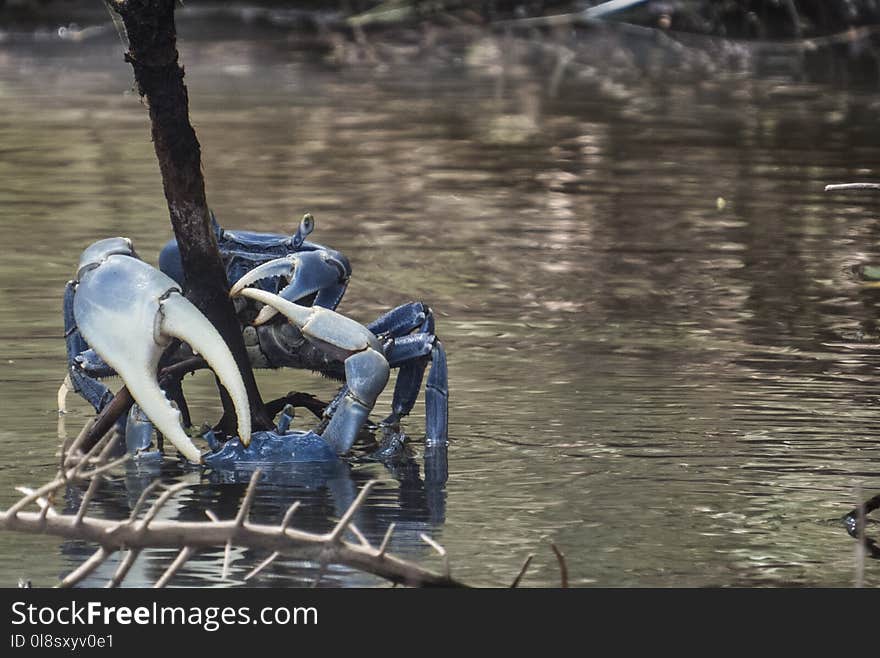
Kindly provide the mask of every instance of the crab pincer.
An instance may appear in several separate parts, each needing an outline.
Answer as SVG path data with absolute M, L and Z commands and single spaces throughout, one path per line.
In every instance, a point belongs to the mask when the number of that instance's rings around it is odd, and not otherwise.
M 129 241 L 123 238 L 111 238 L 94 244 L 83 253 L 77 274 L 73 311 L 79 331 L 94 351 L 119 374 L 139 407 L 152 423 L 190 461 L 199 462 L 202 456 L 180 424 L 180 411 L 173 406 L 157 382 L 159 359 L 175 337 L 185 342 L 208 363 L 232 398 L 237 416 L 239 436 L 245 445 L 249 442 L 251 425 L 248 398 L 240 373 L 226 344 L 212 324 L 183 295 L 178 285 L 169 277 L 137 258 Z
M 299 302 L 312 295 L 316 295 L 315 306 L 335 306 L 339 301 L 341 294 L 335 291 L 346 284 L 351 274 L 351 268 L 346 258 L 340 253 L 326 249 L 309 251 L 301 251 L 268 261 L 249 271 L 232 286 L 230 293 L 232 297 L 240 295 L 245 288 L 264 279 L 279 278 L 287 283 L 278 293 L 283 300 L 290 302 Z M 277 314 L 279 310 L 268 304 L 262 310 L 254 323 L 263 324 Z M 322 299 L 322 293 L 328 294 L 328 300 Z
M 348 452 L 387 382 L 390 374 L 390 369 L 381 344 L 377 337 L 360 323 L 332 310 L 318 306 L 302 306 L 267 291 L 254 288 L 241 288 L 236 286 L 230 294 L 244 296 L 261 302 L 281 313 L 293 324 L 299 328 L 305 338 L 332 358 L 344 363 L 346 384 L 345 393 L 335 406 L 327 424 L 320 434 L 339 455 Z

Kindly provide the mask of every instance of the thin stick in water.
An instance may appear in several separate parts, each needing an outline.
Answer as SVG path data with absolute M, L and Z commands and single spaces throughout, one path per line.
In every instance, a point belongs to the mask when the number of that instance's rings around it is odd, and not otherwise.
M 246 521 L 255 496 L 258 481 L 261 475 L 261 469 L 257 468 L 253 473 L 246 491 L 244 499 L 238 511 L 235 521 L 235 527 L 241 527 Z
M 391 538 L 395 529 L 396 525 L 393 521 L 388 527 L 384 536 L 381 544 L 378 551 L 378 557 L 383 557 L 386 552 Z
M 178 555 L 159 580 L 155 583 L 154 588 L 164 588 L 173 577 L 188 560 L 191 556 L 193 552 L 193 548 L 189 546 L 185 546 L 178 554 Z
M 140 549 L 131 549 L 126 552 L 125 556 L 116 571 L 108 582 L 105 588 L 115 588 L 120 585 L 140 554 Z
M 301 504 L 301 501 L 296 501 L 289 507 L 284 516 L 280 527 L 281 531 L 280 534 L 284 534 L 289 526 L 293 516 Z
M 268 566 L 280 555 L 280 551 L 275 551 L 253 569 L 244 577 L 244 582 L 252 578 L 261 572 L 264 568 Z
M 375 480 L 371 480 L 365 484 L 361 491 L 354 501 L 347 510 L 329 535 L 328 539 L 331 544 L 339 541 L 357 511 L 363 504 L 371 489 L 379 481 Z
M 517 588 L 525 575 L 534 557 L 534 554 L 529 554 L 523 564 L 518 574 L 512 583 L 511 582 L 510 588 Z
M 82 564 L 76 569 L 65 577 L 59 585 L 60 588 L 68 588 L 73 586 L 80 582 L 91 573 L 107 559 L 111 553 L 105 548 L 101 546 Z
M 560 570 L 560 579 L 562 588 L 568 588 L 568 571 L 565 556 L 552 541 L 550 545 L 558 561 Z

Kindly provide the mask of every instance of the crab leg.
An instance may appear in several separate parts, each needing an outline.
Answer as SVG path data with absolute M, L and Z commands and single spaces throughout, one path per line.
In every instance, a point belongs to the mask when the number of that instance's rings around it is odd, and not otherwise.
M 329 309 L 316 306 L 306 307 L 287 301 L 278 295 L 254 288 L 240 289 L 238 294 L 260 301 L 281 313 L 300 329 L 304 337 L 333 358 L 344 362 L 347 389 L 343 398 L 335 405 L 333 414 L 321 435 L 339 455 L 348 452 L 389 378 L 390 369 L 379 340 L 366 327 L 349 318 Z
M 73 307 L 77 325 L 83 337 L 99 356 L 120 375 L 139 407 L 161 433 L 168 438 L 187 459 L 198 463 L 201 455 L 181 426 L 180 413 L 169 401 L 157 382 L 158 360 L 175 336 L 204 357 L 232 398 L 238 418 L 238 428 L 241 440 L 246 446 L 250 439 L 250 412 L 245 388 L 235 362 L 222 338 L 213 326 L 182 294 L 173 280 L 145 263 L 129 256 L 112 255 L 82 271 Z
M 426 422 L 426 439 L 429 444 L 445 445 L 448 433 L 448 379 L 445 348 L 435 334 L 433 313 L 428 306 L 420 302 L 413 302 L 396 308 L 367 325 L 371 332 L 391 340 L 385 343 L 386 356 L 392 368 L 399 368 L 392 403 L 392 414 L 382 422 L 390 424 L 409 414 L 415 404 L 428 363 L 432 363 L 425 390 Z

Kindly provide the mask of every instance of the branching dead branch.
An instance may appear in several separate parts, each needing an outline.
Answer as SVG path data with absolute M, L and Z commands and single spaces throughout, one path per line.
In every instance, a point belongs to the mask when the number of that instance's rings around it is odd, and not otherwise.
M 205 522 L 158 519 L 159 513 L 174 496 L 191 485 L 179 483 L 166 487 L 147 509 L 148 499 L 162 486 L 158 480 L 151 483 L 140 496 L 128 517 L 123 521 L 103 519 L 89 514 L 89 507 L 105 474 L 129 458 L 109 459 L 117 438 L 112 431 L 93 445 L 88 453 L 50 482 L 39 487 L 17 487 L 24 496 L 5 511 L 0 511 L 0 530 L 42 534 L 89 542 L 97 547 L 91 557 L 61 581 L 60 586 L 71 587 L 80 583 L 117 552 L 125 551 L 124 557 L 106 586 L 115 588 L 121 584 L 141 553 L 146 549 L 177 548 L 178 555 L 156 582 L 155 587 L 167 586 L 198 550 L 224 545 L 224 578 L 228 573 L 232 545 L 256 551 L 269 551 L 269 556 L 249 571 L 245 579 L 253 579 L 279 556 L 293 554 L 320 562 L 322 569 L 331 564 L 338 564 L 375 575 L 396 584 L 415 586 L 441 586 L 460 587 L 465 585 L 450 576 L 446 550 L 432 539 L 422 536 L 444 559 L 445 571 L 438 573 L 406 560 L 388 554 L 387 549 L 395 525 L 389 527 L 380 546 L 374 547 L 353 523 L 353 519 L 366 500 L 376 481 L 368 482 L 330 532 L 320 534 L 291 528 L 291 522 L 300 502 L 291 504 L 279 525 L 254 523 L 249 518 L 261 472 L 255 471 L 234 519 L 222 520 L 208 509 Z M 88 484 L 76 513 L 60 514 L 51 506 L 51 497 L 54 492 L 71 483 Z M 352 531 L 355 541 L 345 540 L 346 531 Z M 34 504 L 38 511 L 27 509 Z M 63 464 L 69 462 L 63 454 Z

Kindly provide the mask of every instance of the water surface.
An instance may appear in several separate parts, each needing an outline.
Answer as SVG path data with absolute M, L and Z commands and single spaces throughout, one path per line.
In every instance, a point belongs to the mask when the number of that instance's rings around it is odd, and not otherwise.
M 317 217 L 315 239 L 346 253 L 356 273 L 340 310 L 363 322 L 412 298 L 432 304 L 449 357 L 451 400 L 449 479 L 444 488 L 424 481 L 422 403 L 405 426 L 413 438 L 414 461 L 398 469 L 362 464 L 262 487 L 253 514 L 262 521 L 278 521 L 292 500 L 304 501 L 297 523 L 312 530 L 326 530 L 367 479 L 382 479 L 358 523 L 376 541 L 393 520 L 401 528 L 394 551 L 439 569 L 440 562 L 417 536 L 425 531 L 447 547 L 456 576 L 476 584 L 507 585 L 528 553 L 537 555 L 524 585 L 549 586 L 559 582 L 550 540 L 566 553 L 574 586 L 852 585 L 855 545 L 840 523 L 861 486 L 865 498 L 880 491 L 877 289 L 862 284 L 857 266 L 880 262 L 876 197 L 825 195 L 825 183 L 878 179 L 877 97 L 869 92 L 743 78 L 697 84 L 637 79 L 615 85 L 571 72 L 556 89 L 541 72 L 496 66 L 475 55 L 455 63 L 338 67 L 299 49 L 283 34 L 219 33 L 202 39 L 184 24 L 182 49 L 194 123 L 201 141 L 209 202 L 225 227 L 291 232 L 305 210 Z M 65 370 L 60 299 L 82 248 L 103 236 L 128 235 L 144 258 L 153 263 L 170 230 L 145 109 L 134 94 L 118 41 L 111 32 L 89 41 L 13 40 L 0 48 L 0 226 L 0 506 L 17 498 L 12 486 L 45 482 L 55 473 L 58 433 L 55 394 Z M 91 548 L 50 538 L 0 534 L 0 584 L 14 585 L 19 576 L 50 586 L 89 555 Z M 164 478 L 191 482 L 165 515 L 200 520 L 206 507 L 231 517 L 244 489 L 166 464 Z M 222 547 L 196 557 L 174 581 L 179 585 L 236 585 L 262 555 L 236 551 L 229 580 L 219 578 Z M 123 518 L 150 475 L 119 471 L 101 488 L 93 513 Z M 305 373 L 259 372 L 266 398 L 297 388 L 329 398 L 333 383 Z M 311 584 L 319 565 L 294 558 L 277 561 L 250 585 Z M 216 419 L 217 400 L 209 378 L 197 377 L 186 384 L 196 420 Z M 174 553 L 146 553 L 125 585 L 147 585 L 164 570 Z M 321 580 L 326 585 L 374 584 L 373 578 L 334 566 Z M 64 432 L 77 433 L 90 409 L 72 398 Z M 880 568 L 867 564 L 865 583 L 880 585 Z M 89 583 L 101 585 L 112 563 Z M 68 491 L 69 507 L 82 492 Z

